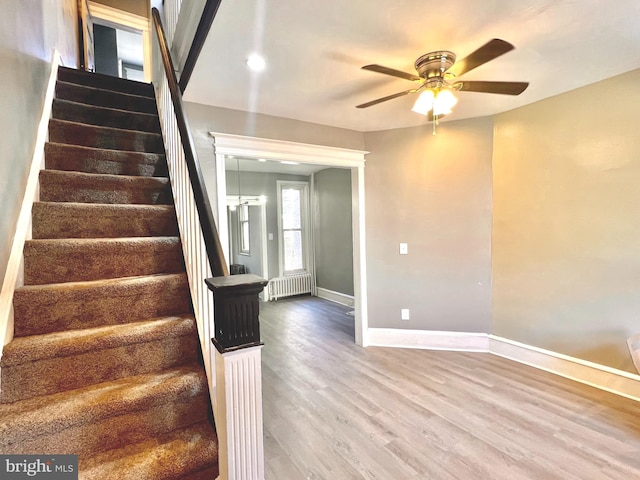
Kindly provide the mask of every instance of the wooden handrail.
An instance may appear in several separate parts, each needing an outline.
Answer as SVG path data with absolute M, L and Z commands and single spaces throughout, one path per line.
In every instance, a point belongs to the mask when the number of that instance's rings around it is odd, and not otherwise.
M 184 93 L 191 76 L 212 24 L 222 0 L 207 0 L 201 17 L 197 27 L 195 35 L 190 48 L 180 77 L 179 84 L 180 90 Z
M 158 10 L 154 6 L 152 14 L 161 55 L 175 113 L 177 123 L 184 151 L 187 166 L 203 235 L 210 266 L 214 277 L 229 275 L 220 240 L 215 223 L 204 180 L 200 166 L 196 159 L 194 143 L 184 110 L 181 91 L 180 91 L 161 19 Z

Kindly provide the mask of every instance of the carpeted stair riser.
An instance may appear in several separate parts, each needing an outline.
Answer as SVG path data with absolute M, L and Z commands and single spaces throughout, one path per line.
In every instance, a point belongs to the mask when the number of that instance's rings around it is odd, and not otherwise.
M 161 273 L 176 273 L 184 271 L 181 243 L 178 237 L 140 237 L 125 239 L 76 239 L 32 240 L 26 242 L 24 250 L 24 285 L 40 285 L 54 283 L 86 281 L 102 279 L 149 275 Z
M 67 100 L 55 99 L 53 103 L 52 116 L 57 119 L 77 122 L 91 125 L 112 127 L 121 129 L 154 133 L 160 133 L 160 125 L 157 115 L 142 113 L 132 113 L 124 110 L 88 105 Z
M 157 372 L 170 368 L 197 362 L 199 349 L 195 324 L 192 317 L 167 317 L 160 319 L 129 324 L 61 332 L 55 335 L 37 335 L 15 339 L 6 346 L 2 358 L 2 403 L 9 403 L 34 397 L 71 390 L 102 382 L 115 380 L 128 376 Z M 70 375 L 69 372 L 81 372 L 81 375 Z
M 62 82 L 76 84 L 140 96 L 145 96 L 151 98 L 155 98 L 155 94 L 153 86 L 147 83 L 131 81 L 108 75 L 90 72 L 86 72 L 61 66 L 58 71 L 58 80 Z
M 202 369 L 191 366 L 178 368 L 159 373 L 136 376 L 90 386 L 75 390 L 73 396 L 63 393 L 34 398 L 20 402 L 0 405 L 0 413 L 10 420 L 0 427 L 0 450 L 5 454 L 24 454 L 47 451 L 50 445 L 59 445 L 65 449 L 59 453 L 77 454 L 84 457 L 115 448 L 125 443 L 138 443 L 147 436 L 161 434 L 206 420 L 209 407 L 206 377 Z
M 83 480 L 138 480 L 144 478 L 156 480 L 202 480 L 202 471 L 208 470 L 214 475 L 208 478 L 212 480 L 217 477 L 217 466 L 212 465 L 211 458 L 217 458 L 217 443 L 211 426 L 206 422 L 202 422 L 191 427 L 164 435 L 158 436 L 155 440 L 129 446 L 118 451 L 108 452 L 102 455 L 98 455 L 87 462 L 79 461 Z
M 155 98 L 121 93 L 113 91 L 58 81 L 55 88 L 55 97 L 63 100 L 67 100 L 92 105 L 125 110 L 133 112 L 142 113 L 157 114 L 157 110 Z
M 88 147 L 54 143 L 46 143 L 45 148 L 45 164 L 47 169 L 101 174 L 167 177 L 168 173 L 165 156 L 161 154 L 138 152 L 130 152 L 118 150 L 99 149 Z
M 35 202 L 32 210 L 33 224 L 33 238 L 39 239 L 46 238 L 106 238 L 129 237 L 162 236 L 176 236 L 178 232 L 174 206 L 165 205 L 122 205 L 114 204 L 110 205 L 71 203 Z
M 106 175 L 49 170 L 41 170 L 40 175 L 40 200 L 46 202 L 66 202 L 112 204 L 169 205 L 173 203 L 169 180 L 164 177 L 144 177 L 117 175 Z
M 218 478 L 219 472 L 218 466 L 217 465 L 201 471 L 191 473 L 184 476 L 180 476 L 177 480 L 209 480 Z
M 78 145 L 96 148 L 164 154 L 165 153 L 161 134 L 127 130 L 109 127 L 103 127 L 55 119 L 50 119 L 48 129 L 50 142 Z
M 192 311 L 186 274 L 182 273 L 85 282 L 74 282 L 36 286 L 27 286 L 16 289 L 14 296 L 14 310 L 15 336 L 19 337 L 77 329 L 122 324 L 158 317 L 181 314 Z

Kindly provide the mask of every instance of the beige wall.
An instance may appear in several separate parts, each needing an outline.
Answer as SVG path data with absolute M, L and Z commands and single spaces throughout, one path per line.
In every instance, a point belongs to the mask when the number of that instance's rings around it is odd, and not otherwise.
M 640 129 L 640 70 L 632 72 L 497 116 L 495 122 L 493 170 L 494 183 L 493 260 L 493 333 L 514 340 L 624 370 L 634 372 L 625 341 L 631 334 L 640 332 Z
M 491 186 L 492 120 L 486 118 L 442 124 L 434 137 L 429 126 L 365 133 L 365 148 L 371 152 L 367 157 L 365 176 L 368 303 L 369 325 L 375 327 L 475 332 L 488 332 L 491 324 L 490 298 L 491 288 Z M 399 242 L 408 242 L 409 255 L 399 256 Z M 410 308 L 410 321 L 399 320 L 401 308 Z
M 5 273 L 10 249 L 23 196 L 29 167 L 35 143 L 37 126 L 42 110 L 53 47 L 61 51 L 65 65 L 76 67 L 77 61 L 76 36 L 76 0 L 53 1 L 43 0 L 0 0 L 0 92 L 0 129 L 2 136 L 0 161 L 0 283 Z

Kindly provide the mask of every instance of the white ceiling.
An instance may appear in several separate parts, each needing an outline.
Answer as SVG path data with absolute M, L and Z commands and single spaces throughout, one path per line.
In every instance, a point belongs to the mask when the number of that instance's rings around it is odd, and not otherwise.
M 529 81 L 530 87 L 519 97 L 463 92 L 458 93 L 459 101 L 448 121 L 499 113 L 640 67 L 640 0 L 277 0 L 228 0 L 222 2 L 185 95 L 187 101 L 289 118 L 361 131 L 383 130 L 424 124 L 426 119 L 410 110 L 416 96 L 410 95 L 365 109 L 355 109 L 357 104 L 412 88 L 411 82 L 359 69 L 363 65 L 375 63 L 412 73 L 415 59 L 425 53 L 436 50 L 452 50 L 461 59 L 492 38 L 501 38 L 515 45 L 515 50 L 464 75 L 463 80 Z M 258 74 L 249 72 L 245 63 L 248 54 L 258 51 L 267 59 L 267 70 Z

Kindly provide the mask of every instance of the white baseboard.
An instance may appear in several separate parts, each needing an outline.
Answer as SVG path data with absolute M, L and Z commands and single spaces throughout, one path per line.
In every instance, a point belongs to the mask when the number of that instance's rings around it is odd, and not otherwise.
M 354 307 L 354 298 L 353 296 L 330 290 L 320 287 L 316 287 L 316 292 L 318 297 L 349 307 Z
M 438 331 L 416 330 L 393 329 L 383 328 L 368 328 L 368 334 L 369 346 L 374 346 L 408 348 L 481 352 L 487 352 L 489 345 L 489 336 L 485 333 L 449 332 Z
M 483 333 L 453 332 L 376 328 L 368 328 L 369 346 L 476 352 L 486 352 L 562 376 L 569 379 L 640 402 L 640 375 L 623 371 L 507 339 Z
M 38 126 L 35 145 L 27 180 L 25 191 L 16 226 L 16 230 L 11 247 L 7 267 L 0 291 L 0 349 L 13 338 L 13 315 L 12 304 L 15 289 L 22 283 L 22 260 L 25 241 L 31 237 L 31 214 L 32 206 L 38 195 L 38 184 L 39 172 L 44 166 L 44 147 L 48 137 L 48 125 L 51 114 L 58 68 L 61 63 L 61 54 L 55 49 L 52 54 L 51 69 L 40 119 Z
M 578 382 L 638 401 L 640 401 L 640 375 L 637 375 L 584 360 L 524 344 L 511 340 L 491 335 L 489 335 L 489 349 L 490 353 L 550 372 Z

